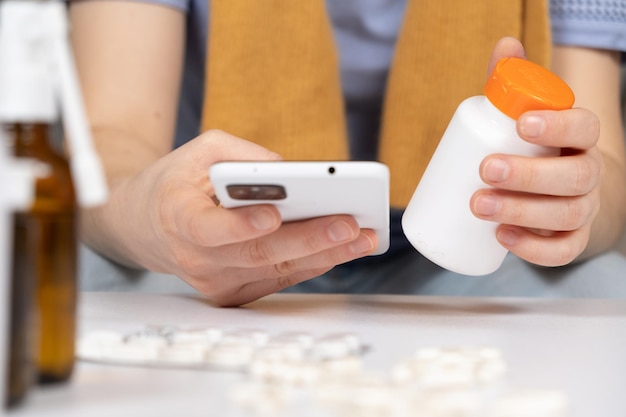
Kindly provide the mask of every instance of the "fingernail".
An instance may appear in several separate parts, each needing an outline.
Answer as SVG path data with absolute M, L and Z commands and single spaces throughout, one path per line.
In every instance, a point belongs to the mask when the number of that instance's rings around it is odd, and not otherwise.
M 520 126 L 520 130 L 523 135 L 527 137 L 537 137 L 543 134 L 545 127 L 545 122 L 543 118 L 538 116 L 526 116 L 521 122 Z
M 328 235 L 330 239 L 334 242 L 339 242 L 348 240 L 354 237 L 354 233 L 351 227 L 344 221 L 336 221 L 329 226 L 327 230 Z
M 499 241 L 508 246 L 512 246 L 516 244 L 518 240 L 519 234 L 517 230 L 505 228 L 500 230 L 497 236 Z
M 496 197 L 489 195 L 482 195 L 476 199 L 474 206 L 475 212 L 483 216 L 493 216 L 499 211 L 500 207 L 500 200 Z
M 371 239 L 365 234 L 360 234 L 362 235 L 349 245 L 351 250 L 354 254 L 361 254 L 369 252 L 374 249 L 374 245 Z
M 275 226 L 278 220 L 273 212 L 266 208 L 258 208 L 250 213 L 250 220 L 253 226 L 258 230 L 266 230 L 270 229 Z
M 510 169 L 509 165 L 504 160 L 498 159 L 491 159 L 486 162 L 484 169 L 484 176 L 486 180 L 494 182 L 500 182 L 505 180 L 509 177 Z

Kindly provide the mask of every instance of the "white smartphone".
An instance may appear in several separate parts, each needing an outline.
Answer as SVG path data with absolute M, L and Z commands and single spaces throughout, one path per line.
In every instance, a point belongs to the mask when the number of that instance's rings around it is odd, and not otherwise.
M 272 204 L 278 209 L 284 222 L 301 220 L 336 214 L 348 214 L 353 216 L 361 228 L 374 229 L 378 238 L 378 245 L 372 255 L 382 254 L 389 249 L 389 171 L 386 165 L 378 162 L 362 161 L 226 161 L 213 164 L 209 171 L 209 177 L 214 187 L 216 196 L 223 207 L 230 208 L 256 204 Z

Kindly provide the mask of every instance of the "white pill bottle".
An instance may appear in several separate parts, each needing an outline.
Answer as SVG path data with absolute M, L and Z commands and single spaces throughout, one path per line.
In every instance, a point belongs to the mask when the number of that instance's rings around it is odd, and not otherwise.
M 570 108 L 574 102 L 574 94 L 564 81 L 548 70 L 525 59 L 510 57 L 499 60 L 484 87 L 484 95 L 468 98 L 459 105 L 440 142 L 403 215 L 402 222 L 403 231 L 412 245 L 424 256 L 441 267 L 460 274 L 478 276 L 495 272 L 501 265 L 508 251 L 496 239 L 497 223 L 483 220 L 474 216 L 470 208 L 470 200 L 473 193 L 482 188 L 490 188 L 480 178 L 479 167 L 485 157 L 496 152 L 529 156 L 557 156 L 560 150 L 531 144 L 520 138 L 516 131 L 516 120 L 523 113 L 530 110 L 560 110 Z

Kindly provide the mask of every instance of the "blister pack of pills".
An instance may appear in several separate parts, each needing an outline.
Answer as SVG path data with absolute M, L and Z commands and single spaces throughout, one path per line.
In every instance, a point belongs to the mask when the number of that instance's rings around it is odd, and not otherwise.
M 138 330 L 127 332 L 105 330 L 89 331 L 80 336 L 77 346 L 77 357 L 81 360 L 122 365 L 132 365 L 158 367 L 175 367 L 243 371 L 250 370 L 260 374 L 264 363 L 298 364 L 318 364 L 329 367 L 352 367 L 359 366 L 361 356 L 366 349 L 357 336 L 351 333 L 316 335 L 304 332 L 288 332 L 272 335 L 263 330 L 253 329 L 226 329 L 218 327 L 196 327 L 146 326 Z M 301 375 L 293 378 L 304 378 L 305 370 L 302 365 Z
M 364 355 L 370 347 L 363 344 L 358 335 L 349 332 L 318 335 L 298 331 L 273 334 L 257 329 L 228 329 L 216 327 L 194 327 L 146 326 L 138 330 L 123 333 L 112 331 L 90 331 L 79 338 L 77 353 L 78 359 L 102 363 L 169 368 L 185 368 L 241 372 L 243 378 L 229 388 L 231 405 L 247 416 L 275 416 L 428 417 L 567 417 L 568 401 L 563 391 L 512 387 L 507 380 L 508 367 L 502 352 L 495 347 L 481 346 L 426 347 L 417 349 L 411 357 L 398 358 L 385 372 L 374 372 L 363 364 Z

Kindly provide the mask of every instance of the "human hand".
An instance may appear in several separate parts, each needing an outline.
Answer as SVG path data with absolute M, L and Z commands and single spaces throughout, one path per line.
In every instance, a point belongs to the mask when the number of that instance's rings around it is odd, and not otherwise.
M 150 270 L 175 274 L 214 302 L 220 305 L 240 305 L 321 274 L 338 264 L 366 255 L 374 250 L 377 241 L 374 231 L 360 229 L 352 216 L 340 215 L 282 224 L 278 211 L 268 204 L 231 209 L 218 208 L 212 199 L 213 191 L 208 174 L 209 165 L 222 160 L 278 160 L 279 156 L 263 148 L 220 131 L 209 131 L 162 158 L 134 178 L 120 185 L 116 193 L 118 201 L 122 195 L 133 223 L 125 222 L 122 232 L 127 235 L 125 248 L 133 261 Z
M 517 132 L 523 140 L 540 145 L 561 148 L 560 156 L 535 158 L 499 154 L 486 157 L 479 168 L 482 181 L 496 188 L 479 190 L 473 196 L 470 203 L 473 213 L 479 218 L 500 223 L 496 235 L 500 243 L 514 254 L 532 263 L 545 266 L 560 266 L 571 262 L 585 249 L 589 240 L 591 225 L 600 208 L 600 187 L 603 164 L 601 155 L 596 146 L 600 133 L 598 117 L 590 111 L 582 108 L 560 111 L 528 111 L 517 120 Z M 489 67 L 490 72 L 498 59 L 508 56 L 524 57 L 523 46 L 516 39 L 504 38 L 495 46 Z

